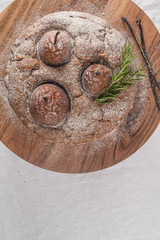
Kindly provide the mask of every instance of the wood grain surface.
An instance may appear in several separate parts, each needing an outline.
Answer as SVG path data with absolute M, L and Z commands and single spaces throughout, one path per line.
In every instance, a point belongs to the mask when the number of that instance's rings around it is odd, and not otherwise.
M 0 94 L 0 140 L 12 151 L 20 157 L 29 162 L 37 166 L 54 171 L 68 173 L 85 173 L 100 170 L 111 166 L 125 159 L 139 149 L 149 138 L 155 130 L 159 123 L 160 115 L 156 106 L 151 89 L 147 96 L 148 102 L 146 105 L 147 113 L 141 120 L 139 126 L 133 130 L 132 127 L 138 117 L 138 110 L 133 108 L 127 117 L 125 121 L 119 128 L 120 136 L 114 145 L 106 146 L 105 139 L 101 139 L 102 146 L 100 150 L 95 149 L 95 143 L 91 142 L 86 144 L 66 144 L 68 145 L 56 144 L 53 142 L 39 137 L 26 127 L 22 123 L 17 116 L 12 117 L 14 113 L 9 104 L 7 98 L 7 93 L 4 82 L 6 74 L 6 63 L 9 58 L 10 48 L 15 40 L 19 35 L 22 30 L 29 26 L 42 17 L 47 14 L 59 11 L 81 11 L 96 15 L 109 21 L 111 25 L 120 30 L 127 31 L 126 25 L 121 23 L 121 16 L 123 16 L 130 20 L 130 21 L 138 33 L 136 22 L 137 19 L 141 19 L 144 29 L 144 33 L 146 41 L 146 47 L 156 78 L 160 84 L 160 35 L 152 22 L 139 7 L 129 0 L 114 0 L 110 1 L 106 0 L 64 0 L 60 1 L 54 0 L 16 0 L 0 14 L 0 89 L 4 89 Z M 108 137 L 107 141 L 113 140 Z

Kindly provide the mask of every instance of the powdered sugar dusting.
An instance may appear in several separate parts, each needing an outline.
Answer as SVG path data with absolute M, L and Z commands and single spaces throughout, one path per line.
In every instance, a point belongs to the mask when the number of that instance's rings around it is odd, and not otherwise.
M 82 89 L 80 79 L 81 74 L 86 65 L 95 62 L 107 62 L 108 66 L 112 68 L 113 73 L 120 62 L 121 53 L 125 42 L 128 37 L 112 28 L 102 19 L 85 13 L 75 12 L 60 12 L 58 13 L 50 14 L 41 19 L 36 23 L 22 32 L 21 36 L 17 40 L 12 48 L 12 52 L 8 68 L 8 77 L 6 81 L 9 101 L 11 106 L 15 112 L 25 124 L 29 128 L 34 132 L 43 137 L 60 143 L 67 142 L 77 142 L 82 143 L 100 139 L 105 136 L 114 135 L 118 128 L 126 118 L 128 114 L 135 105 L 135 99 L 139 98 L 142 103 L 146 101 L 145 97 L 146 95 L 147 87 L 145 79 L 135 83 L 135 85 L 121 93 L 113 103 L 99 105 Z M 61 125 L 56 128 L 49 128 L 37 124 L 33 119 L 30 112 L 29 105 L 30 96 L 35 88 L 39 85 L 48 82 L 59 83 L 66 91 L 71 101 L 71 110 L 66 120 Z M 62 30 L 67 32 L 71 36 L 73 47 L 72 52 L 72 56 L 68 64 L 58 67 L 51 67 L 44 64 L 40 59 L 37 51 L 39 41 L 43 34 L 52 30 Z M 135 61 L 135 67 L 139 65 L 139 61 Z

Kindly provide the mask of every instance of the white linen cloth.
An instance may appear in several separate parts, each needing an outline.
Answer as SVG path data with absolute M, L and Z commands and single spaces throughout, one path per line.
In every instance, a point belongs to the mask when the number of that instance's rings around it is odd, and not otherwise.
M 12 153 L 0 142 L 0 240 L 100 240 L 160 240 L 160 133 L 160 125 L 147 143 L 137 152 L 126 160 L 115 166 L 98 172 L 86 174 L 76 175 L 63 174 L 47 171 L 34 166 L 24 161 Z M 149 16 L 160 31 L 160 1 L 154 0 L 134 0 Z M 0 0 L 0 12 L 13 0 Z

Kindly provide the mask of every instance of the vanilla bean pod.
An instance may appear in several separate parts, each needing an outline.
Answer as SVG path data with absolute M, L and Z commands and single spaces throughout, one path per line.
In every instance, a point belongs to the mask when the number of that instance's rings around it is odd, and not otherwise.
M 144 38 L 142 27 L 141 22 L 141 20 L 137 20 L 136 24 L 137 23 L 138 24 L 140 32 L 141 40 L 141 42 L 142 48 L 148 59 L 148 57 L 146 53 L 145 43 Z
M 123 17 L 121 18 L 123 22 L 125 22 L 127 24 L 130 31 L 130 30 L 141 52 L 143 52 L 143 50 L 140 45 L 137 39 L 133 29 L 130 23 L 129 22 L 126 18 Z M 143 55 L 143 54 L 142 55 Z M 144 57 L 144 56 L 143 57 Z
M 125 23 L 126 21 L 126 23 L 134 38 L 140 50 L 145 61 L 149 70 L 150 68 L 151 70 L 151 66 L 149 62 L 148 58 L 145 54 L 145 53 L 139 43 L 137 39 L 133 29 L 131 25 L 127 19 L 123 17 L 122 18 L 122 19 Z
M 153 94 L 159 111 L 160 111 L 160 105 L 156 90 L 155 85 L 155 83 L 158 88 L 159 91 L 160 89 L 160 87 L 157 81 L 156 80 L 153 72 L 147 55 L 146 52 L 144 39 L 143 32 L 141 24 L 141 21 L 137 21 L 137 22 L 139 26 L 141 38 L 142 48 L 140 45 L 137 39 L 133 29 L 131 25 L 127 19 L 123 17 L 122 16 L 122 21 L 126 23 L 136 42 L 146 63 L 148 71 L 149 77 L 150 82 Z
M 146 52 L 145 43 L 144 38 L 143 31 L 141 23 L 141 20 L 138 20 L 137 23 L 139 27 L 140 31 L 141 40 L 142 46 L 142 48 L 145 54 L 148 61 L 149 62 L 148 56 Z M 153 80 L 160 91 L 160 86 L 155 78 L 153 71 L 151 67 L 150 62 L 148 66 L 148 70 L 150 73 L 150 75 L 152 75 Z

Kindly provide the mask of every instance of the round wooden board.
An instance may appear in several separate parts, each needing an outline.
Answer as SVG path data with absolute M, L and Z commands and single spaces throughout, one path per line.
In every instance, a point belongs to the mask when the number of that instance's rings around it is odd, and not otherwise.
M 81 11 L 96 15 L 105 19 L 113 26 L 123 31 L 128 31 L 125 24 L 121 23 L 121 16 L 126 17 L 137 31 L 136 19 L 141 19 L 144 27 L 144 31 L 146 42 L 146 46 L 150 61 L 157 79 L 160 84 L 160 35 L 152 22 L 141 9 L 129 0 L 114 0 L 110 1 L 106 0 L 64 0 L 60 1 L 54 0 L 16 0 L 11 4 L 1 13 L 0 18 L 0 86 L 3 91 L 0 95 L 0 140 L 12 151 L 20 157 L 29 162 L 37 166 L 53 171 L 67 173 L 85 173 L 100 170 L 111 166 L 123 160 L 128 157 L 136 151 L 145 143 L 155 130 L 159 123 L 160 115 L 156 106 L 151 89 L 147 97 L 150 103 L 146 106 L 147 112 L 137 128 L 133 133 L 130 124 L 126 125 L 129 118 L 126 118 L 126 123 L 121 125 L 118 130 L 122 133 L 114 145 L 107 146 L 104 138 L 104 147 L 99 151 L 94 147 L 94 143 L 80 144 L 81 145 L 70 144 L 63 146 L 39 137 L 26 127 L 22 123 L 16 115 L 14 119 L 11 116 L 12 110 L 7 100 L 7 92 L 5 88 L 4 79 L 6 72 L 6 55 L 9 59 L 10 48 L 13 43 L 21 31 L 45 15 L 51 13 L 59 11 Z M 134 118 L 138 117 L 135 114 Z

